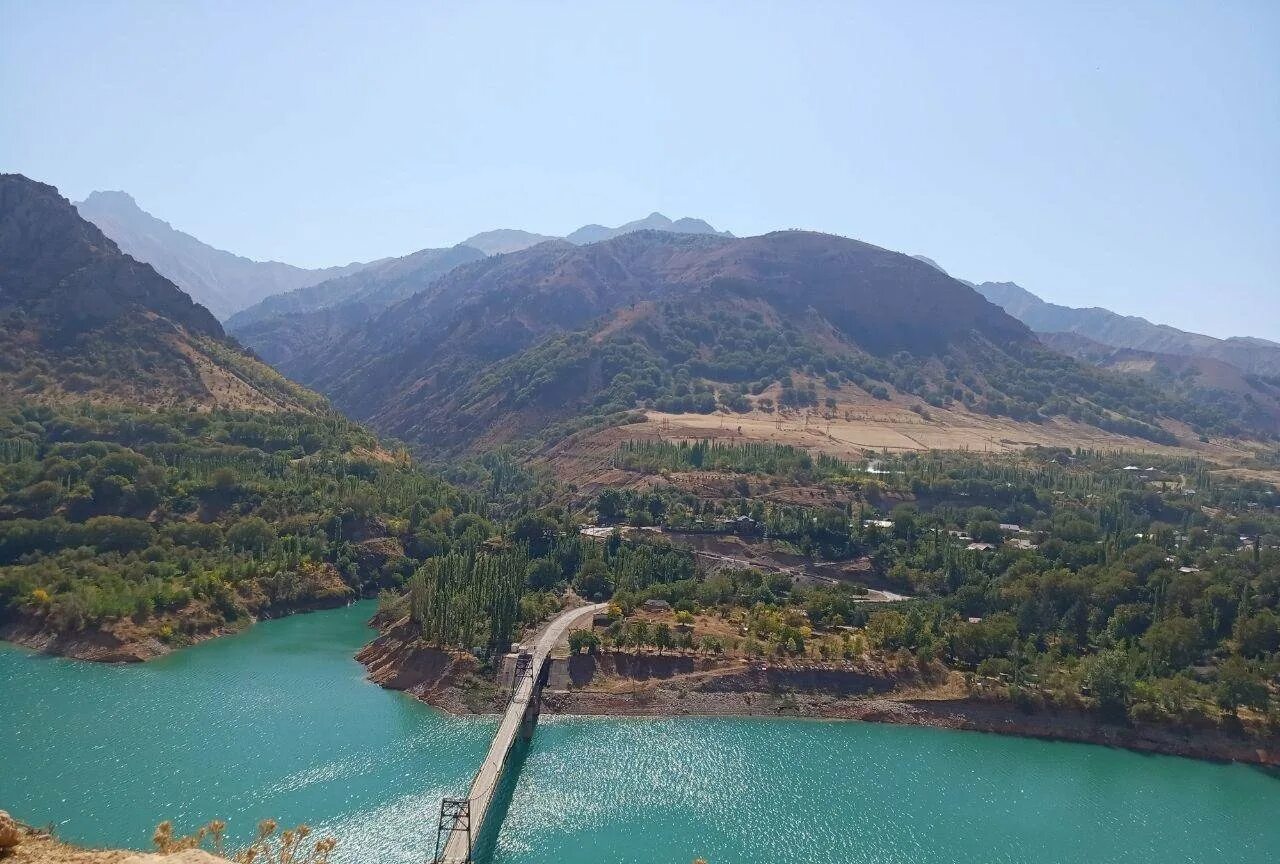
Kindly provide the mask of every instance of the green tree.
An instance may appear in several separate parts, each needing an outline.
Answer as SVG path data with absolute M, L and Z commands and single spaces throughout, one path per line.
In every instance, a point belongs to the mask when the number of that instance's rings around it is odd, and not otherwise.
M 101 551 L 125 553 L 144 549 L 151 544 L 155 532 L 147 522 L 141 520 L 111 516 L 100 516 L 88 519 L 84 526 L 86 543 Z
M 1100 710 L 1109 717 L 1124 717 L 1131 699 L 1135 676 L 1130 659 L 1124 651 L 1108 650 L 1091 657 L 1086 664 L 1083 680 L 1091 695 L 1097 702 Z
M 636 620 L 629 623 L 627 628 L 629 635 L 630 642 L 637 647 L 643 647 L 650 644 L 650 638 L 651 630 L 648 622 L 641 620 Z
M 1153 666 L 1158 673 L 1171 673 L 1182 669 L 1191 664 L 1197 656 L 1200 633 L 1199 628 L 1195 622 L 1186 617 L 1176 617 L 1158 621 L 1153 624 L 1142 637 L 1141 642 L 1144 649 L 1149 653 Z
M 1236 715 L 1241 706 L 1250 707 L 1260 710 L 1266 710 L 1269 701 L 1267 688 L 1258 675 L 1251 669 L 1243 658 L 1237 655 L 1231 655 L 1218 670 L 1218 680 L 1215 693 L 1218 705 Z
M 661 622 L 656 627 L 654 633 L 654 643 L 660 652 L 671 648 L 673 644 L 671 627 L 665 622 Z
M 1280 617 L 1268 609 L 1263 609 L 1253 615 L 1239 619 L 1236 625 L 1235 636 L 1239 644 L 1241 653 L 1247 657 L 1258 658 L 1280 649 Z
M 540 514 L 527 514 L 519 519 L 512 528 L 511 535 L 516 542 L 527 544 L 531 556 L 537 558 L 545 555 L 556 534 L 556 522 Z
M 591 559 L 584 562 L 574 580 L 575 588 L 582 596 L 598 600 L 607 599 L 612 594 L 614 588 L 607 566 L 599 559 Z
M 238 550 L 260 553 L 265 552 L 275 540 L 276 532 L 262 517 L 253 516 L 237 521 L 227 532 L 226 538 L 229 545 Z
M 866 629 L 872 644 L 878 648 L 890 650 L 905 646 L 907 620 L 905 615 L 895 609 L 873 613 L 868 621 Z
M 600 521 L 606 523 L 621 520 L 626 514 L 626 506 L 625 499 L 622 493 L 615 489 L 607 489 L 600 492 L 597 501 L 597 512 Z
M 580 655 L 584 650 L 588 653 L 594 654 L 600 648 L 600 638 L 592 629 L 579 629 L 571 632 L 568 640 L 571 653 Z
M 532 590 L 546 590 L 551 588 L 561 581 L 562 577 L 561 568 L 552 560 L 545 558 L 539 558 L 529 564 L 526 574 L 526 582 Z

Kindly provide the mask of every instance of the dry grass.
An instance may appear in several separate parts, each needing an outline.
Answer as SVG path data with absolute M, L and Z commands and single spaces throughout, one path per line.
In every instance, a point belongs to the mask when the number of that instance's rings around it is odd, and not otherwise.
M 277 834 L 278 824 L 273 820 L 264 820 L 259 823 L 257 836 L 248 846 L 232 853 L 230 859 L 238 864 L 329 864 L 331 854 L 338 844 L 335 838 L 325 837 L 308 844 L 312 831 L 304 824 Z M 220 857 L 227 857 L 224 845 L 225 822 L 214 820 L 188 836 L 178 837 L 174 835 L 172 823 L 166 820 L 158 826 L 153 837 L 153 843 L 160 854 L 169 854 L 201 848 L 206 841 L 210 843 L 214 854 Z
M 206 353 L 198 346 L 186 339 L 176 337 L 171 340 L 171 345 L 191 362 L 209 395 L 206 400 L 212 407 L 272 412 L 284 410 L 288 407 L 279 400 L 266 394 Z
M 561 479 L 589 489 L 605 485 L 629 485 L 636 477 L 611 467 L 618 444 L 630 440 L 714 440 L 789 445 L 845 459 L 860 459 L 866 451 L 891 452 L 942 450 L 996 453 L 1012 452 L 1035 446 L 1081 447 L 1098 450 L 1190 456 L 1236 471 L 1258 452 L 1259 445 L 1232 440 L 1199 441 L 1189 428 L 1168 424 L 1180 441 L 1175 447 L 1108 432 L 1063 418 L 1035 423 L 985 416 L 958 406 L 948 409 L 928 407 L 914 397 L 899 396 L 889 401 L 874 400 L 854 388 L 841 388 L 835 410 L 815 409 L 769 413 L 757 409 L 745 414 L 669 414 L 650 410 L 642 422 L 575 436 L 552 448 L 543 458 Z M 1250 475 L 1280 483 L 1280 471 L 1252 470 Z
M 166 822 L 157 827 L 153 840 L 156 850 L 155 855 L 127 850 L 92 850 L 62 842 L 47 831 L 42 831 L 19 825 L 20 836 L 18 844 L 7 850 L 0 850 L 0 860 L 8 864 L 171 864 L 222 864 L 229 861 L 238 864 L 328 864 L 338 841 L 330 837 L 311 841 L 311 831 L 305 824 L 278 834 L 276 822 L 268 820 L 259 824 L 257 836 L 247 847 L 229 852 L 224 846 L 225 822 L 213 821 L 188 836 L 175 836 L 172 823 Z

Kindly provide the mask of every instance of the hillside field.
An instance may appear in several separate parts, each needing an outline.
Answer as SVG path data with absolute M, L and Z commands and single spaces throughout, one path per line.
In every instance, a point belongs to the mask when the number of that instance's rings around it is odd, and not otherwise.
M 635 440 L 715 440 L 790 445 L 844 459 L 861 459 L 870 451 L 889 453 L 935 450 L 1008 453 L 1034 446 L 1080 448 L 1103 451 L 1189 456 L 1205 460 L 1238 477 L 1280 484 L 1280 470 L 1257 466 L 1257 460 L 1265 451 L 1265 445 L 1225 438 L 1202 442 L 1186 428 L 1170 424 L 1179 441 L 1176 445 L 1164 445 L 1107 431 L 1062 417 L 1036 423 L 989 416 L 958 406 L 946 409 L 930 407 L 914 397 L 896 396 L 890 400 L 876 400 L 854 386 L 840 389 L 836 408 L 766 411 L 757 408 L 742 414 L 719 411 L 710 414 L 645 411 L 643 421 L 581 434 L 554 446 L 541 457 L 564 482 L 595 486 L 618 482 L 627 473 L 612 468 L 612 458 L 620 443 Z

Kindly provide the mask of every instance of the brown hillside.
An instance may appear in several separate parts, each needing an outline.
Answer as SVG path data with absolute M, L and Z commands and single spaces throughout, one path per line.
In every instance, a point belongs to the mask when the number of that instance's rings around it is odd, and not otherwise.
M 84 399 L 164 406 L 230 407 L 274 410 L 319 405 L 315 396 L 289 383 L 229 340 L 214 317 L 151 267 L 124 254 L 52 187 L 18 175 L 0 175 L 0 394 L 41 399 Z
M 975 367 L 981 358 L 997 355 L 1009 361 L 1040 349 L 1029 330 L 962 284 L 912 258 L 849 239 L 805 232 L 780 232 L 750 239 L 640 232 L 586 246 L 552 243 L 459 267 L 423 291 L 343 336 L 341 346 L 322 344 L 285 364 L 287 373 L 330 394 L 341 408 L 389 433 L 430 448 L 503 443 L 601 409 L 621 376 L 651 375 L 666 393 L 680 393 L 681 366 L 706 382 L 742 381 L 822 361 L 829 369 L 862 358 L 897 358 L 887 364 L 920 369 L 920 378 L 942 382 L 945 368 Z M 645 400 L 639 391 L 609 403 L 624 411 Z

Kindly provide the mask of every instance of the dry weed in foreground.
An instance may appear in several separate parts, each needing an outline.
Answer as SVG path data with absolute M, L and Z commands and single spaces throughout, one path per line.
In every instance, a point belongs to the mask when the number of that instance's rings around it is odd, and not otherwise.
M 305 824 L 276 835 L 277 823 L 273 820 L 264 820 L 258 824 L 258 834 L 250 845 L 233 853 L 232 860 L 238 864 L 329 864 L 331 853 L 337 845 L 336 838 L 328 837 L 317 840 L 309 850 L 303 847 L 312 832 Z M 166 854 L 201 847 L 207 837 L 211 841 L 213 854 L 226 858 L 223 839 L 226 823 L 220 820 L 214 820 L 187 837 L 174 837 L 172 822 L 166 821 L 158 826 L 152 840 L 158 852 Z

